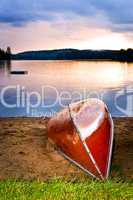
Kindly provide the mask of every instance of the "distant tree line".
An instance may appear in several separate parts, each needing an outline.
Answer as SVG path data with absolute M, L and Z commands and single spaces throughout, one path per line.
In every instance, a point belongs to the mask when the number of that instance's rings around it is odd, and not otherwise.
M 49 50 L 33 51 L 29 51 L 16 54 L 12 55 L 12 59 L 16 59 L 21 60 L 25 59 L 28 60 L 35 60 L 33 59 L 40 60 L 109 60 L 116 61 L 129 62 L 133 62 L 133 49 L 129 49 L 125 50 L 124 49 L 118 50 L 87 50 L 69 49 L 59 49 L 57 50 Z
M 6 51 L 0 48 L 0 60 L 10 60 L 11 58 L 11 48 L 9 47 L 7 47 Z

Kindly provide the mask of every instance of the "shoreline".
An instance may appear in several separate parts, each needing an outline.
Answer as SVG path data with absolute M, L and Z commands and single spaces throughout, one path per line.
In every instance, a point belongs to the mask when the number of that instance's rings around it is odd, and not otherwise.
M 0 60 L 1 63 L 3 61 L 4 62 L 19 61 L 69 61 L 67 62 L 74 61 L 83 61 L 83 62 L 87 61 L 90 62 L 88 61 L 92 62 L 90 61 L 95 62 L 107 62 L 105 61 L 110 62 L 115 62 L 126 63 L 124 62 L 129 63 L 133 63 L 133 61 L 125 61 L 119 60 L 105 59 L 13 59 L 9 60 Z
M 16 118 L 0 118 L 0 180 L 9 179 L 39 180 L 48 180 L 54 177 L 63 177 L 71 179 L 73 176 L 77 179 L 83 179 L 88 176 L 78 168 L 65 159 L 52 144 L 49 143 L 46 133 L 46 126 L 49 118 L 34 118 L 18 117 Z M 133 180 L 133 153 L 132 149 L 133 143 L 133 117 L 126 117 L 120 118 L 115 116 L 113 119 L 115 127 L 114 133 L 115 143 L 110 176 L 112 178 L 119 178 L 123 180 Z

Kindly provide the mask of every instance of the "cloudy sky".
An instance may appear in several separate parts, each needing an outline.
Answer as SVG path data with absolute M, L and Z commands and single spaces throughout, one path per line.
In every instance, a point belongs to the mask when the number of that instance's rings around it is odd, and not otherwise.
M 0 47 L 4 48 L 9 45 L 11 46 L 13 52 L 17 52 L 29 50 L 48 49 L 70 48 L 89 49 L 110 49 L 133 48 L 133 0 L 0 0 Z

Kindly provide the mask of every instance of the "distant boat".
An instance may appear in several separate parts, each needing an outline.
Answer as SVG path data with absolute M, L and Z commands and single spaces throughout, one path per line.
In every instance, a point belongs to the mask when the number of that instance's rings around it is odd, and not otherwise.
M 29 74 L 28 73 L 28 71 L 11 71 L 10 74 L 17 75 Z
M 48 132 L 48 138 L 56 145 L 66 158 L 75 164 L 83 170 L 92 176 L 99 179 L 107 179 L 109 175 L 111 160 L 113 141 L 113 122 L 110 113 L 109 113 L 106 105 L 101 101 L 97 99 L 90 98 L 85 101 L 81 101 L 76 103 L 71 104 L 65 109 L 58 113 L 54 117 L 50 119 L 47 126 Z

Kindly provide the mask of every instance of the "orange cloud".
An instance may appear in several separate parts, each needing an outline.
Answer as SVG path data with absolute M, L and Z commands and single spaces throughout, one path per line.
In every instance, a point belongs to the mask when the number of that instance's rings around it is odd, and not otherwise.
M 19 27 L 15 27 L 5 24 L 0 24 L 1 29 L 0 30 L 0 44 L 4 47 L 11 45 L 13 52 L 17 52 L 30 50 L 49 49 L 69 48 L 88 49 L 114 49 L 129 48 L 133 48 L 133 42 L 131 34 L 125 33 L 116 33 L 109 30 L 106 26 L 100 27 L 97 25 L 95 21 L 91 20 L 87 20 L 81 18 L 71 21 L 70 20 L 66 21 L 60 20 L 56 23 L 44 22 L 35 22 L 29 23 L 25 26 Z

